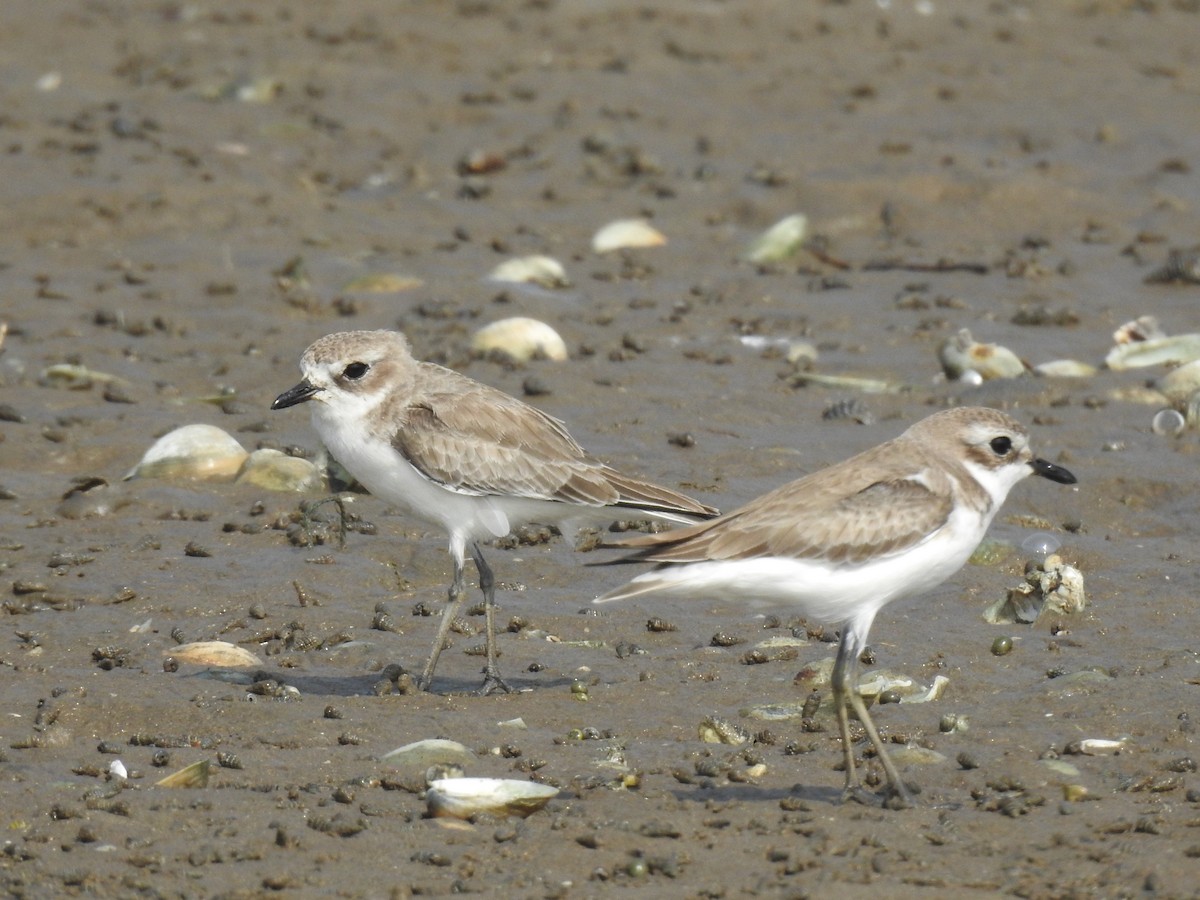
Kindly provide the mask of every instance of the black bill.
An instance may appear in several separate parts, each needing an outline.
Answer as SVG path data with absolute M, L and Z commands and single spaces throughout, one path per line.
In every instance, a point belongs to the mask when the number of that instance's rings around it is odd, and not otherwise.
M 277 396 L 271 405 L 272 410 L 284 409 L 298 404 L 308 400 L 322 389 L 315 386 L 305 379 L 286 391 Z
M 1062 467 L 1039 458 L 1035 458 L 1030 464 L 1035 474 L 1061 484 L 1074 484 L 1078 481 L 1070 471 Z

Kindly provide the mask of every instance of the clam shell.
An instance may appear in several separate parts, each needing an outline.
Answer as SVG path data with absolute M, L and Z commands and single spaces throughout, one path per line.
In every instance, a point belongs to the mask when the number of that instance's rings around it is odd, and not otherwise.
M 552 360 L 562 361 L 568 358 L 565 342 L 551 326 L 538 320 L 522 317 L 514 317 L 493 322 L 477 331 L 472 340 L 472 349 L 483 354 L 496 349 L 519 361 L 526 361 L 538 355 Z
M 611 222 L 596 232 L 592 240 L 593 251 L 601 254 L 628 248 L 646 248 L 664 245 L 668 241 L 665 236 L 643 219 L 626 219 Z
M 1174 405 L 1182 409 L 1191 397 L 1200 389 L 1200 358 L 1171 370 L 1156 381 L 1155 387 Z
M 570 282 L 561 263 L 552 257 L 541 255 L 534 255 L 507 260 L 495 268 L 488 277 L 495 281 L 514 283 L 531 283 L 547 288 L 560 288 L 569 286 Z
M 558 789 L 533 782 L 511 779 L 476 778 L 439 779 L 430 783 L 426 798 L 430 815 L 436 817 L 468 818 L 478 813 L 486 812 L 492 815 L 526 817 L 539 810 L 558 793 Z
M 268 490 L 301 492 L 315 490 L 321 487 L 322 477 L 318 468 L 308 460 L 290 456 L 278 450 L 266 448 L 252 452 L 243 465 L 237 479 L 238 483 L 249 483 Z
M 249 455 L 234 438 L 221 429 L 208 424 L 194 424 L 177 428 L 157 440 L 125 478 L 159 478 L 171 480 L 194 479 L 233 479 Z
M 393 766 L 423 770 L 433 765 L 449 763 L 466 765 L 475 760 L 475 754 L 466 746 L 458 742 L 445 739 L 428 739 L 410 743 L 395 749 L 382 756 L 380 761 Z
M 222 667 L 238 667 L 261 666 L 263 661 L 249 650 L 229 642 L 221 641 L 202 641 L 182 644 L 163 651 L 163 656 L 169 656 L 177 660 L 195 664 Z
M 1026 366 L 1011 350 L 996 344 L 985 344 L 976 342 L 968 329 L 961 329 L 957 334 L 947 340 L 939 350 L 939 360 L 948 379 L 961 380 L 968 372 L 975 372 L 983 381 L 1018 377 L 1026 372 Z
M 807 217 L 801 214 L 794 214 L 786 217 L 773 225 L 752 242 L 744 255 L 747 260 L 754 263 L 764 263 L 779 262 L 791 257 L 800 247 L 807 231 Z
M 1105 363 L 1109 369 L 1120 370 L 1158 365 L 1179 365 L 1200 359 L 1200 333 L 1185 334 L 1120 344 L 1114 347 L 1105 358 Z

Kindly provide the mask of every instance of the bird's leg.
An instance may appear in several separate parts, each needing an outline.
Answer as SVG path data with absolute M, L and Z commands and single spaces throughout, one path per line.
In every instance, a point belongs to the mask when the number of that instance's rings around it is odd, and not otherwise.
M 847 627 L 843 632 L 839 645 L 831 680 L 845 756 L 846 782 L 842 800 L 869 803 L 875 802 L 874 797 L 862 787 L 857 775 L 849 723 L 849 705 L 863 725 L 885 772 L 888 783 L 888 794 L 884 800 L 884 806 L 893 809 L 902 809 L 914 806 L 911 794 L 900 778 L 875 727 L 857 687 L 858 642 L 854 640 L 851 629 Z
M 428 691 L 431 687 L 433 675 L 439 657 L 444 647 L 448 633 L 465 597 L 464 573 L 465 563 L 456 553 L 454 579 L 448 591 L 448 601 L 435 639 L 418 685 L 421 690 Z
M 494 577 L 491 569 L 487 564 L 477 543 L 472 543 L 472 555 L 477 569 L 480 588 L 485 598 L 486 664 L 484 670 L 484 682 L 479 692 L 482 695 L 487 695 L 497 690 L 501 690 L 507 693 L 513 690 L 500 676 L 497 661 L 494 614 Z

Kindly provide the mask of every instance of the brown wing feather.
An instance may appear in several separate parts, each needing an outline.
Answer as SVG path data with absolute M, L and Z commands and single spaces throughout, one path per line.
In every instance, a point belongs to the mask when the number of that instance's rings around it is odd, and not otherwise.
M 403 424 L 393 439 L 393 446 L 426 477 L 457 490 L 482 495 L 502 495 L 563 501 L 590 506 L 623 505 L 649 512 L 671 512 L 712 517 L 717 511 L 679 493 L 623 475 L 590 456 L 569 434 L 561 421 L 502 392 L 440 367 L 422 364 L 422 382 L 428 389 L 397 414 Z
M 726 516 L 687 528 L 614 542 L 610 545 L 634 549 L 631 560 L 678 563 L 780 556 L 836 562 L 860 562 L 870 557 L 898 552 L 914 545 L 946 523 L 953 506 L 952 485 L 948 478 L 921 462 L 901 469 L 889 463 L 888 443 L 847 461 L 778 488 Z

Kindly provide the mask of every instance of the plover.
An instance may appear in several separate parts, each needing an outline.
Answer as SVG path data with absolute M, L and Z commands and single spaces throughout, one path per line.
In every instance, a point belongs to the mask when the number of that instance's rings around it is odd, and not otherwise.
M 507 535 L 517 525 L 600 522 L 627 515 L 689 524 L 717 515 L 718 510 L 670 489 L 624 475 L 588 454 L 570 435 L 561 421 L 507 394 L 447 368 L 414 359 L 405 335 L 390 330 L 333 333 L 309 345 L 300 362 L 303 380 L 277 397 L 270 408 L 278 410 L 304 402 L 311 403 L 313 425 L 331 455 L 370 492 L 446 530 L 455 567 L 447 606 L 418 684 L 428 690 L 454 617 L 464 597 L 464 562 L 469 547 L 485 600 L 487 656 L 482 693 L 510 687 L 501 679 L 496 662 L 493 576 L 478 542 Z
M 888 782 L 888 805 L 907 806 L 912 800 L 889 757 L 856 686 L 858 662 L 877 612 L 893 600 L 934 588 L 959 569 L 978 545 L 1013 485 L 1032 474 L 1067 485 L 1077 481 L 1067 469 L 1033 456 L 1024 427 L 1006 414 L 989 408 L 956 408 L 931 415 L 892 440 L 770 492 L 721 517 L 683 529 L 610 541 L 608 545 L 635 551 L 617 562 L 651 561 L 660 565 L 596 600 L 601 603 L 663 592 L 692 597 L 722 598 L 789 609 L 809 619 L 842 626 L 831 683 L 844 749 L 846 799 L 865 797 L 855 766 L 848 712 L 853 709 L 874 746 Z

